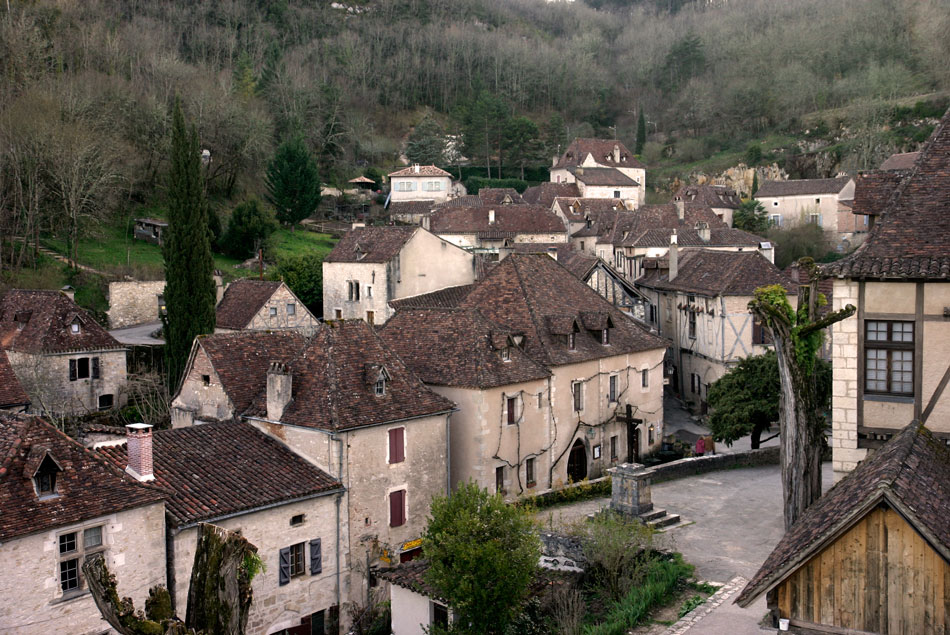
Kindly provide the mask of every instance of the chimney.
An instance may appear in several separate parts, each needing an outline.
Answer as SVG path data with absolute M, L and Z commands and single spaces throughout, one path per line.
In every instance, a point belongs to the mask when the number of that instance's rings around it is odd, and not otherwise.
M 278 362 L 272 362 L 267 373 L 266 400 L 267 419 L 274 421 L 280 421 L 286 407 L 290 403 L 292 396 L 292 374 L 285 364 Z
M 75 288 L 69 285 L 66 285 L 62 287 L 60 291 L 65 295 L 71 300 L 74 301 L 75 299 Z
M 700 239 L 705 243 L 709 242 L 711 237 L 711 233 L 709 225 L 705 221 L 701 221 L 697 223 L 695 228 L 698 234 Z
M 499 256 L 498 260 L 499 262 L 503 260 L 510 255 L 514 253 L 514 247 L 508 244 L 499 247 L 498 256 Z
M 557 165 L 559 158 L 556 154 L 552 159 L 552 167 L 554 167 Z
M 673 281 L 678 274 L 678 245 L 677 247 L 678 238 L 675 229 L 674 230 L 670 237 L 670 246 L 668 254 L 669 264 L 669 273 L 668 280 Z
M 366 225 L 365 222 L 353 222 L 351 226 L 351 229 L 365 228 Z
M 128 464 L 125 471 L 139 481 L 145 482 L 154 480 L 153 465 L 151 425 L 142 423 L 127 424 L 127 444 Z
M 420 220 L 420 224 L 423 229 L 430 231 L 430 214 L 426 213 L 421 216 Z
M 613 149 L 613 161 L 616 163 L 620 163 L 620 152 L 619 145 L 615 145 Z
M 489 224 L 494 224 L 495 222 L 495 210 L 489 210 L 488 213 L 488 220 Z
M 677 216 L 680 221 L 684 220 L 685 214 L 685 210 L 683 198 L 679 196 L 675 196 L 673 200 L 676 207 L 677 212 Z
M 413 164 L 413 172 L 417 174 L 420 173 L 420 165 L 418 164 Z
M 558 260 L 557 248 L 555 247 L 548 247 L 547 250 L 547 255 L 549 256 L 556 261 Z

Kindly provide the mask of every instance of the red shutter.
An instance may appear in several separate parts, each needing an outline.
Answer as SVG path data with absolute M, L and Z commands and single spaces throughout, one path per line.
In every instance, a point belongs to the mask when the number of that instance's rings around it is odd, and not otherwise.
M 390 493 L 390 526 L 395 527 L 402 526 L 405 522 L 405 490 L 401 490 Z
M 393 464 L 401 462 L 405 460 L 404 432 L 406 428 L 400 428 L 389 429 L 389 463 Z
M 514 397 L 508 397 L 506 402 L 507 406 L 507 422 L 510 426 L 516 423 L 516 401 Z

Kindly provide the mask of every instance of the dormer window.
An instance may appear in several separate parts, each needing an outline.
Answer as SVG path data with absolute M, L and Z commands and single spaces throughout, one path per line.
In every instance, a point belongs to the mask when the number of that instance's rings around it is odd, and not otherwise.
M 568 346 L 570 350 L 576 350 L 576 334 L 572 332 L 568 334 Z
M 62 469 L 45 447 L 34 445 L 27 460 L 26 473 L 32 477 L 37 497 L 41 499 L 57 496 L 57 475 Z
M 80 332 L 80 324 L 77 322 L 73 322 L 70 326 L 70 332 L 73 334 L 79 334 Z
M 51 495 L 55 493 L 56 471 L 48 471 L 46 472 L 38 473 L 35 480 L 36 489 L 39 496 Z
M 387 382 L 392 379 L 386 369 L 380 365 L 374 364 L 370 364 L 365 367 L 366 378 L 367 384 L 372 384 L 374 395 L 378 397 L 386 396 Z
M 609 340 L 609 328 L 603 328 L 601 331 L 601 341 L 602 345 L 609 345 L 610 341 Z
M 374 391 L 376 396 L 384 396 L 386 391 L 386 381 L 384 377 L 380 375 L 376 382 L 374 387 Z
M 506 362 L 510 362 L 510 347 L 505 347 L 500 350 L 500 356 L 502 361 Z

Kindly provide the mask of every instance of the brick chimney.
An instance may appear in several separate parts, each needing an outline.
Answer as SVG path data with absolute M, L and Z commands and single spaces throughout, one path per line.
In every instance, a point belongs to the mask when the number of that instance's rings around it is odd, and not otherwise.
M 125 471 L 138 480 L 143 482 L 154 480 L 151 425 L 142 423 L 127 424 L 127 444 L 128 464 Z
M 684 220 L 685 214 L 685 206 L 682 197 L 676 196 L 673 200 L 675 207 L 676 205 L 677 216 L 679 220 Z
M 668 280 L 673 281 L 678 274 L 678 238 L 675 229 L 674 230 L 670 237 L 670 246 L 668 254 L 669 264 L 669 273 Z
M 266 402 L 267 419 L 279 422 L 286 407 L 292 399 L 292 374 L 285 364 L 278 362 L 272 362 L 267 373 Z

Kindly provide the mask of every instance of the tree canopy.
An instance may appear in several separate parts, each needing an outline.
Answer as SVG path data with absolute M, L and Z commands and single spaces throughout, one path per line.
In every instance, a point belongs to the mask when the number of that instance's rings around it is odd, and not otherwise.
M 278 228 L 273 212 L 262 204 L 260 200 L 255 197 L 251 197 L 237 206 L 232 213 L 226 232 L 222 238 L 221 242 L 225 252 L 237 258 L 246 258 L 254 254 L 255 250 L 263 248 L 267 240 Z
M 437 122 L 427 114 L 415 127 L 409 136 L 406 149 L 406 156 L 411 162 L 423 165 L 442 165 L 444 158 L 446 145 L 444 131 Z
M 267 168 L 265 179 L 267 190 L 267 200 L 275 207 L 277 219 L 284 224 L 292 226 L 307 218 L 315 212 L 320 202 L 320 180 L 317 166 L 302 137 L 296 136 L 280 146 Z
M 539 538 L 527 512 L 517 506 L 508 506 L 500 495 L 490 493 L 471 482 L 459 486 L 452 495 L 433 499 L 428 525 L 423 535 L 423 554 L 430 564 L 425 580 L 445 599 L 458 616 L 457 624 L 462 632 L 476 634 L 503 633 L 506 626 L 516 614 L 525 597 L 540 556 Z
M 733 216 L 733 227 L 740 229 L 762 236 L 769 230 L 769 222 L 768 215 L 766 211 L 759 201 L 752 199 L 741 203 L 739 208 L 735 212 Z

